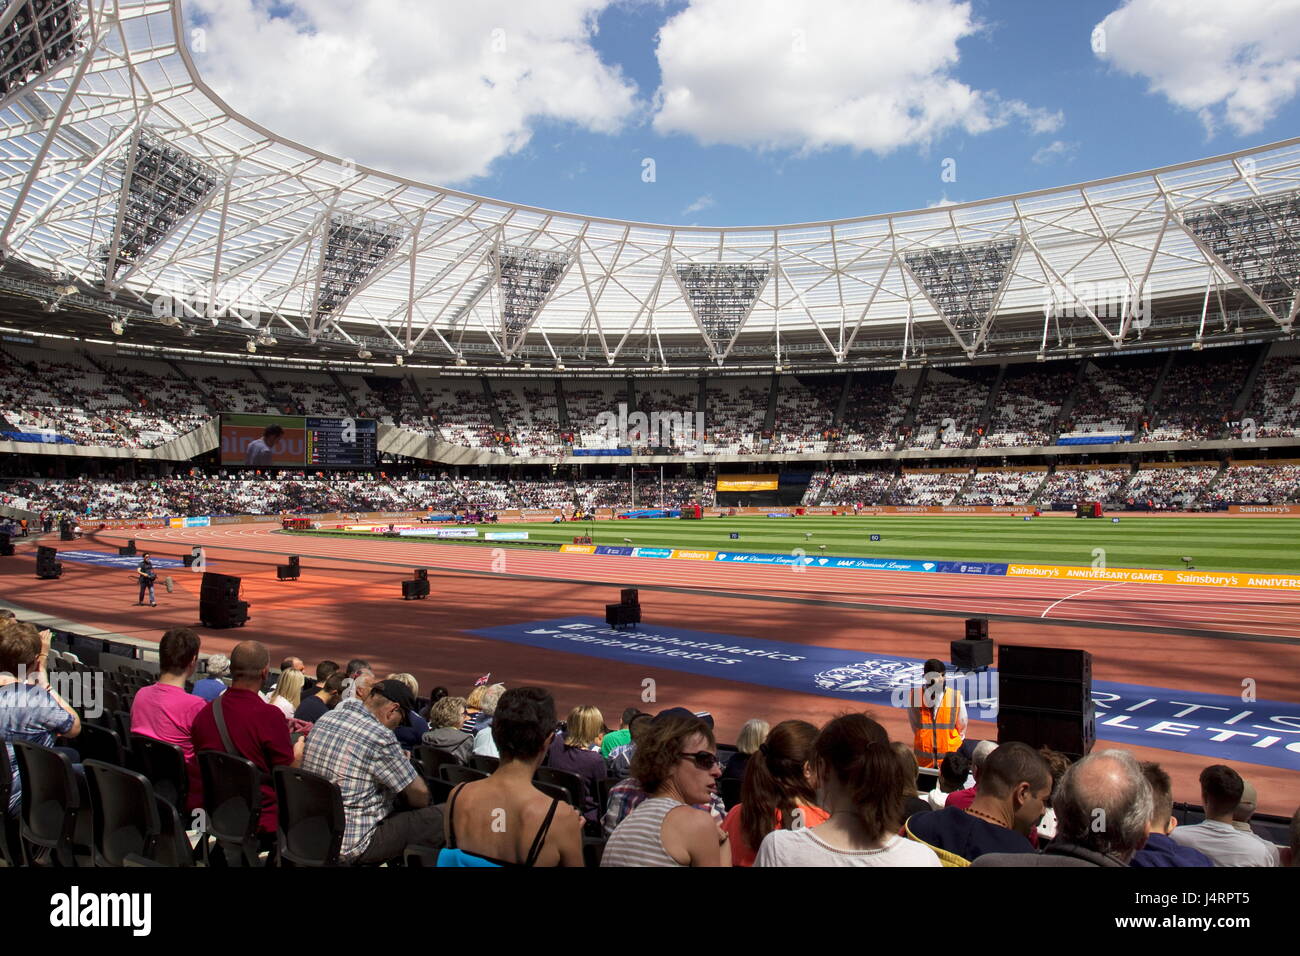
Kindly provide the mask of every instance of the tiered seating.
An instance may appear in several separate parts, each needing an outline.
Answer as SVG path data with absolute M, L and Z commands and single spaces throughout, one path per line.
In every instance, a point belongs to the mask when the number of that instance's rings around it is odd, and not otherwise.
M 983 471 L 973 476 L 962 494 L 960 503 L 964 505 L 993 506 L 1021 505 L 1027 503 L 1041 485 L 1046 475 L 1046 469 L 1021 471 Z
M 911 434 L 901 442 L 900 447 L 919 449 L 970 447 L 973 443 L 973 430 L 987 402 L 989 387 L 987 369 L 977 376 L 972 369 L 968 376 L 960 376 L 933 369 L 928 377 L 918 407 Z
M 769 450 L 773 452 L 794 453 L 823 453 L 830 450 L 832 443 L 830 428 L 834 418 L 835 405 L 825 403 L 825 398 L 834 395 L 833 401 L 838 401 L 838 389 L 812 389 L 790 375 L 781 379 L 778 393 L 773 440 Z
M 279 411 L 270 400 L 260 382 L 246 369 L 224 366 L 205 366 L 194 370 L 189 373 L 198 380 L 209 394 L 218 411 L 263 414 Z
M 705 453 L 755 454 L 763 450 L 763 426 L 766 416 L 770 383 L 769 379 L 731 379 L 713 380 L 706 389 L 708 411 L 706 421 L 708 439 L 704 446 Z
M 1071 436 L 1092 434 L 1115 435 L 1131 433 L 1150 393 L 1158 370 L 1157 360 L 1149 359 L 1135 361 L 1103 360 L 1090 362 L 1065 431 Z
M 463 379 L 449 380 L 420 380 L 419 385 L 438 433 L 448 443 L 474 448 L 494 448 L 499 446 L 502 436 L 494 433 L 491 414 L 480 382 L 476 379 Z
M 271 398 L 276 406 L 285 408 L 297 414 L 336 417 L 350 417 L 352 412 L 343 396 L 339 395 L 337 386 L 325 375 L 293 370 L 266 372 L 267 379 L 271 382 Z
M 1254 411 L 1242 416 L 1255 418 L 1256 438 L 1289 437 L 1300 435 L 1300 362 L 1295 355 L 1271 357 L 1264 362 L 1254 391 L 1251 405 Z M 1238 427 L 1233 437 L 1240 437 L 1240 427 Z
M 1055 362 L 1048 365 L 1009 366 L 999 391 L 987 431 L 980 445 L 988 447 L 1043 446 L 1054 444 L 1057 436 L 1056 420 L 1075 379 L 1077 364 L 1073 362 Z
M 559 456 L 566 454 L 567 450 L 559 435 L 558 407 L 553 382 L 543 381 L 539 383 L 511 380 L 503 380 L 493 384 L 493 394 L 506 431 L 513 437 L 510 454 L 519 457 Z
M 893 449 L 897 440 L 898 427 L 910 406 L 915 386 L 914 378 L 891 382 L 885 376 L 859 373 L 855 375 L 850 385 L 842 427 L 843 436 L 839 443 L 839 451 L 880 451 Z
M 1250 364 L 1246 356 L 1237 352 L 1227 357 L 1206 356 L 1203 352 L 1177 356 L 1166 377 L 1155 413 L 1155 423 L 1139 439 L 1144 442 L 1213 440 L 1222 437 L 1236 399 L 1249 372 Z
M 1273 465 L 1234 465 L 1228 468 L 1210 493 L 1201 500 L 1217 504 L 1280 504 L 1300 501 L 1300 464 L 1286 463 Z
M 570 426 L 577 440 L 576 446 L 582 448 L 603 449 L 612 447 L 610 437 L 603 428 L 597 426 L 597 417 L 605 413 L 617 416 L 620 404 L 627 404 L 627 392 L 625 383 L 617 380 L 591 380 L 564 384 L 564 394 Z M 615 446 L 622 439 L 613 439 Z
M 1157 510 L 1186 509 L 1196 503 L 1202 492 L 1218 472 L 1217 466 L 1185 466 L 1161 468 L 1142 468 L 1133 478 L 1124 492 L 1124 500 L 1137 506 L 1147 505 Z
M 958 493 L 968 477 L 968 472 L 915 471 L 902 473 L 889 494 L 887 504 L 908 505 L 948 505 L 953 503 Z
M 1086 500 L 1107 502 L 1113 500 L 1128 480 L 1131 472 L 1128 467 L 1075 469 L 1059 468 L 1046 479 L 1037 498 L 1038 503 L 1049 506 L 1055 503 L 1073 503 Z
M 838 506 L 851 506 L 859 502 L 868 505 L 890 503 L 886 493 L 894 479 L 893 469 L 883 468 L 878 470 L 854 472 L 841 472 L 831 475 L 824 494 L 821 500 L 821 505 Z
M 689 380 L 653 379 L 636 382 L 637 408 L 649 417 L 656 412 L 661 416 L 681 416 L 681 434 L 675 434 L 672 424 L 676 419 L 669 417 L 669 434 L 664 436 L 662 423 L 659 435 L 652 435 L 647 445 L 665 446 L 658 444 L 667 438 L 677 454 L 695 455 L 700 453 L 703 442 L 703 435 L 696 435 L 698 400 L 698 382 Z M 704 424 L 707 432 L 708 420 L 706 416 Z

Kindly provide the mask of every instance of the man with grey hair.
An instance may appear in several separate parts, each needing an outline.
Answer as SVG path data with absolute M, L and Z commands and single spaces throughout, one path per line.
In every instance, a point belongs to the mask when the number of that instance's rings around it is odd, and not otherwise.
M 477 722 L 473 748 L 473 754 L 495 757 L 499 757 L 499 753 L 491 732 L 492 719 L 501 697 L 507 689 L 504 684 L 498 683 L 490 686 L 484 694 L 480 707 L 481 713 Z
M 979 857 L 972 865 L 983 867 L 1031 866 L 1071 867 L 1127 867 L 1135 853 L 1145 845 L 1150 830 L 1154 796 L 1139 763 L 1128 751 L 1106 750 L 1085 757 L 1070 767 L 1061 778 L 1053 803 L 1057 818 L 1057 837 L 1044 851 L 1033 854 L 994 853 Z

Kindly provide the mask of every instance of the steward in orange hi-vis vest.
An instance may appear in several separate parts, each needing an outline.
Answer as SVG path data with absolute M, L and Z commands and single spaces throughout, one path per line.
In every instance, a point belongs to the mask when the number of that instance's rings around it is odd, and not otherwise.
M 924 686 L 912 688 L 909 697 L 909 719 L 914 734 L 913 749 L 919 768 L 938 768 L 945 755 L 961 747 L 967 727 L 967 713 L 960 691 L 945 685 L 942 663 L 933 659 L 925 664 L 926 682 Z

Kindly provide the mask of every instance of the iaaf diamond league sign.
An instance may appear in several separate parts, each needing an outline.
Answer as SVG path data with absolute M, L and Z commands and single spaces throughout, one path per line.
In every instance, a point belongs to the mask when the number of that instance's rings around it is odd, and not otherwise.
M 867 707 L 905 707 L 909 690 L 921 683 L 922 660 L 891 655 L 656 626 L 616 632 L 598 618 L 577 616 L 474 630 L 469 633 L 485 638 L 647 667 L 669 669 L 766 687 L 849 700 Z M 1271 701 L 1242 702 L 1241 697 L 1094 680 L 1093 691 L 1099 740 L 1203 755 L 1300 771 L 1300 703 Z M 962 691 L 972 720 L 996 720 L 996 672 L 948 677 Z M 971 737 L 994 736 L 988 729 L 971 731 Z

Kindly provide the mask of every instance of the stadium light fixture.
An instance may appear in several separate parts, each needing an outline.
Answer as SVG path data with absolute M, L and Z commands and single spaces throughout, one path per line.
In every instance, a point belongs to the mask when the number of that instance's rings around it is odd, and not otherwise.
M 373 357 L 371 352 L 363 346 L 357 353 L 357 358 L 363 360 L 368 360 Z
M 125 329 L 125 323 L 120 320 L 113 320 L 110 324 L 110 328 L 114 335 L 121 336 Z
M 399 354 L 394 357 L 394 364 L 401 367 L 404 363 L 403 355 Z
M 458 353 L 455 359 L 455 365 L 459 367 L 463 367 L 467 365 L 467 363 L 463 355 Z
M 246 342 L 245 349 L 250 354 L 255 354 L 257 350 L 257 343 L 250 337 Z

